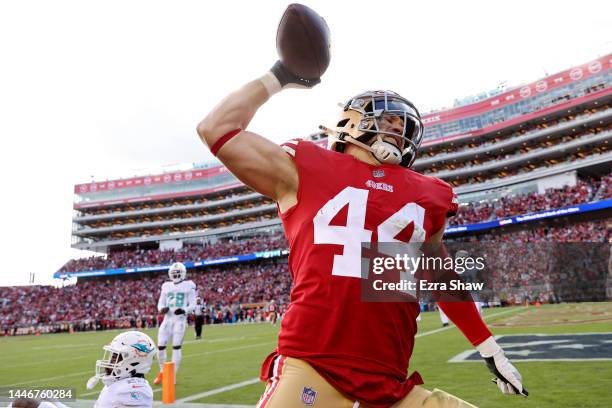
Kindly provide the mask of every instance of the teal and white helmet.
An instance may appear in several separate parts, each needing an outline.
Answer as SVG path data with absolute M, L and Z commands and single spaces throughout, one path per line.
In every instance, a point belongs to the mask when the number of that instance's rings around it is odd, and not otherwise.
M 169 278 L 176 284 L 186 279 L 186 267 L 180 262 L 176 262 L 171 265 L 168 271 Z
M 103 359 L 97 360 L 95 378 L 102 381 L 107 385 L 118 380 L 131 377 L 137 374 L 146 374 L 150 370 L 156 349 L 153 340 L 147 335 L 138 331 L 129 331 L 120 334 L 113 339 L 110 344 L 103 347 L 104 353 Z

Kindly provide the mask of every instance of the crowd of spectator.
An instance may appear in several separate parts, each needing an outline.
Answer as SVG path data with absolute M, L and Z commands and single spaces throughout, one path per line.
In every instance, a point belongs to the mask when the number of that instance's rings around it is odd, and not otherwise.
M 445 174 L 431 174 L 443 179 L 455 187 L 467 184 L 476 184 L 484 182 L 491 182 L 501 180 L 508 180 L 512 177 L 526 174 L 538 170 L 549 168 L 563 164 L 573 163 L 599 156 L 611 151 L 606 139 L 590 145 L 588 144 L 579 148 L 574 149 L 563 156 L 554 158 L 538 158 L 532 162 L 527 164 L 518 162 L 507 168 L 501 169 L 496 168 L 489 171 L 485 169 L 482 174 L 466 177 L 459 176 L 449 171 L 445 170 Z
M 513 150 L 506 152 L 497 152 L 497 154 L 483 155 L 481 154 L 479 158 L 472 157 L 458 162 L 446 162 L 439 160 L 423 169 L 423 174 L 434 174 L 441 177 L 458 170 L 468 169 L 481 166 L 483 168 L 494 162 L 499 162 L 520 157 L 526 154 L 531 154 L 540 151 L 549 150 L 554 146 L 560 149 L 567 147 L 563 145 L 576 140 L 587 140 L 593 136 L 605 131 L 609 132 L 612 128 L 611 125 L 603 128 L 595 128 L 581 133 L 565 135 L 554 140 L 554 142 L 546 139 L 523 144 Z
M 178 261 L 184 262 L 218 258 L 225 256 L 288 248 L 288 243 L 281 232 L 273 235 L 259 236 L 246 239 L 222 240 L 213 244 L 185 245 L 182 249 L 156 250 L 147 249 L 113 252 L 106 256 L 96 256 L 70 260 L 58 272 L 75 272 L 167 264 Z M 592 201 L 612 198 L 612 173 L 598 178 L 578 179 L 576 185 L 548 190 L 544 193 L 518 194 L 490 201 L 472 202 L 460 206 L 457 214 L 450 219 L 450 225 L 462 225 L 487 221 L 517 215 L 553 209 Z
M 487 252 L 492 274 L 488 278 L 495 293 L 485 301 L 517 303 L 526 299 L 547 302 L 593 300 L 601 300 L 603 285 L 597 281 L 606 275 L 605 267 L 609 250 L 608 240 L 612 237 L 612 220 L 605 219 L 554 227 L 542 227 L 506 233 L 499 232 L 448 240 L 451 244 L 474 245 L 475 250 Z M 37 332 L 95 330 L 130 327 L 154 327 L 160 323 L 157 311 L 157 302 L 162 283 L 168 279 L 165 273 L 148 273 L 125 278 L 83 278 L 75 285 L 58 288 L 50 286 L 0 287 L 0 302 L 3 312 L 0 316 L 0 334 L 24 334 Z M 196 283 L 199 295 L 204 301 L 206 322 L 211 323 L 227 323 L 243 321 L 263 321 L 268 314 L 264 306 L 273 299 L 282 308 L 288 304 L 291 285 L 291 276 L 284 258 L 277 258 L 279 262 L 273 260 L 192 270 L 187 277 Z M 273 241 L 282 242 L 280 236 L 274 236 Z M 559 243 L 578 243 L 569 246 Z M 605 261 L 596 265 L 595 260 Z
M 41 328 L 41 331 L 80 330 L 100 330 L 123 327 L 150 327 L 158 325 L 157 303 L 163 282 L 168 281 L 165 273 L 145 274 L 129 279 L 116 278 L 102 279 L 84 279 L 73 285 L 60 288 L 47 286 L 0 287 L 0 304 L 4 313 L 0 316 L 0 334 L 10 334 L 18 328 Z M 288 304 L 291 277 L 286 263 L 268 261 L 263 263 L 235 264 L 221 268 L 207 268 L 203 271 L 191 271 L 187 276 L 197 284 L 198 294 L 206 304 L 206 314 L 210 323 L 234 322 L 239 319 L 254 320 L 262 316 L 263 306 L 272 300 L 281 305 Z
M 227 256 L 279 249 L 288 249 L 288 244 L 283 234 L 279 233 L 273 235 L 257 236 L 246 239 L 234 239 L 218 241 L 213 244 L 207 243 L 186 245 L 179 249 L 157 250 L 145 250 L 119 251 L 113 252 L 107 256 L 93 256 L 88 258 L 74 259 L 67 262 L 58 272 L 75 272 L 157 265 L 169 264 L 175 262 L 184 262 L 218 258 Z
M 104 220 L 84 221 L 78 221 L 85 228 L 101 228 L 119 225 L 124 225 L 165 221 L 170 221 L 224 214 L 230 213 L 236 211 L 245 210 L 265 205 L 275 204 L 272 200 L 266 197 L 260 195 L 245 201 L 238 202 L 230 205 L 226 204 L 219 204 L 215 206 L 201 209 L 186 209 L 161 213 L 136 215 L 130 217 L 108 218 Z
M 450 219 L 450 225 L 461 225 L 487 221 L 522 214 L 559 208 L 599 200 L 612 198 L 612 174 L 608 174 L 600 178 L 579 179 L 575 186 L 567 186 L 555 189 L 549 189 L 544 193 L 519 194 L 500 198 L 494 201 L 472 202 L 460 206 L 456 216 Z
M 205 222 L 195 220 L 190 224 L 172 224 L 168 226 L 150 227 L 136 227 L 130 230 L 113 232 L 105 235 L 92 235 L 92 237 L 99 241 L 136 237 L 165 235 L 169 236 L 197 231 L 203 231 L 231 226 L 239 224 L 243 224 L 269 220 L 274 218 L 278 215 L 275 207 L 261 213 L 261 215 L 252 215 L 248 216 L 240 215 L 231 216 L 220 220 Z
M 557 119 L 551 119 L 544 123 L 536 123 L 521 127 L 520 129 L 513 132 L 507 132 L 503 134 L 496 134 L 489 137 L 485 136 L 479 136 L 477 140 L 470 140 L 463 142 L 459 140 L 451 144 L 447 144 L 433 145 L 429 148 L 426 144 L 423 148 L 423 156 L 430 158 L 443 158 L 449 155 L 477 148 L 486 147 L 491 147 L 497 143 L 509 140 L 513 138 L 534 134 L 543 130 L 550 129 L 571 122 L 583 119 L 597 113 L 608 110 L 611 107 L 607 104 L 602 106 L 593 108 L 585 109 L 579 113 L 565 116 Z M 416 165 L 418 168 L 418 159 Z
M 207 194 L 204 196 L 177 198 L 155 201 L 147 201 L 140 203 L 119 204 L 97 208 L 96 207 L 78 209 L 82 216 L 101 215 L 106 215 L 116 213 L 121 213 L 129 211 L 138 211 L 165 208 L 191 205 L 206 204 L 213 204 L 217 201 L 224 200 L 230 198 L 235 198 L 253 193 L 254 192 L 245 186 L 229 190 Z
M 608 263 L 611 255 L 609 241 L 612 237 L 612 219 L 578 223 L 561 227 L 538 228 L 503 234 L 485 234 L 478 237 L 467 237 L 454 240 L 449 246 L 465 250 L 473 256 L 484 256 L 486 267 L 481 273 L 480 279 L 487 282 L 488 292 L 481 295 L 481 300 L 510 303 L 522 303 L 526 301 L 548 303 L 568 301 L 602 301 L 606 299 L 606 281 L 611 279 L 608 275 Z

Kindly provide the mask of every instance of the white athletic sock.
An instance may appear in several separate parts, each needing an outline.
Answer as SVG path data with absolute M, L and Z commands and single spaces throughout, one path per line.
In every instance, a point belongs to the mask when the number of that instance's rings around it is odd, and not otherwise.
M 157 354 L 160 370 L 161 373 L 163 370 L 163 365 L 166 360 L 167 356 L 166 349 L 162 350 L 159 350 L 158 348 Z
M 182 349 L 174 349 L 172 355 L 172 360 L 174 363 L 174 370 L 175 378 L 176 380 L 176 376 L 179 366 L 182 356 Z

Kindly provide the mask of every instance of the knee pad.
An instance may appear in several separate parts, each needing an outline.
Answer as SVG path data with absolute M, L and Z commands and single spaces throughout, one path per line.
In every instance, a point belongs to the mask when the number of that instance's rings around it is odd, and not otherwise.
M 165 350 L 166 348 L 165 344 L 164 346 L 158 346 L 158 350 Z
M 173 349 L 176 350 L 182 349 L 180 348 L 183 346 L 179 345 L 177 346 L 173 346 Z

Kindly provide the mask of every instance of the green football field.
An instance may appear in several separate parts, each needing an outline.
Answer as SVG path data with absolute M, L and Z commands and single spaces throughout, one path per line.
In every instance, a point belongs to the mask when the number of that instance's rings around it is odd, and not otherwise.
M 524 377 L 524 383 L 530 394 L 529 398 L 503 396 L 490 381 L 492 377 L 482 362 L 449 362 L 450 359 L 472 348 L 456 327 L 441 328 L 438 312 L 423 313 L 410 370 L 419 370 L 428 389 L 439 388 L 456 395 L 480 407 L 612 407 L 612 355 L 596 356 L 600 360 L 566 358 L 559 361 L 535 361 L 514 363 Z M 275 347 L 278 328 L 267 324 L 205 326 L 203 340 L 195 342 L 193 328 L 188 328 L 176 389 L 178 403 L 222 404 L 254 406 L 264 388 L 257 380 L 261 361 Z M 78 400 L 95 400 L 101 388 L 100 384 L 93 392 L 86 390 L 85 383 L 94 371 L 95 360 L 102 357 L 102 345 L 110 341 L 118 331 L 65 334 L 0 338 L 2 361 L 0 368 L 0 388 L 75 387 Z M 612 303 L 584 303 L 525 308 L 485 309 L 484 316 L 495 335 L 534 334 L 550 335 L 555 334 L 612 333 Z M 548 342 L 543 335 L 541 343 L 557 344 L 551 347 L 560 352 L 587 352 L 603 350 L 599 347 L 580 344 L 580 340 L 559 340 Z M 510 347 L 510 357 L 541 353 Z M 156 400 L 162 400 L 160 387 L 154 386 Z M 151 381 L 159 370 L 155 361 L 154 368 L 148 377 Z M 147 332 L 156 340 L 156 332 L 151 330 Z

